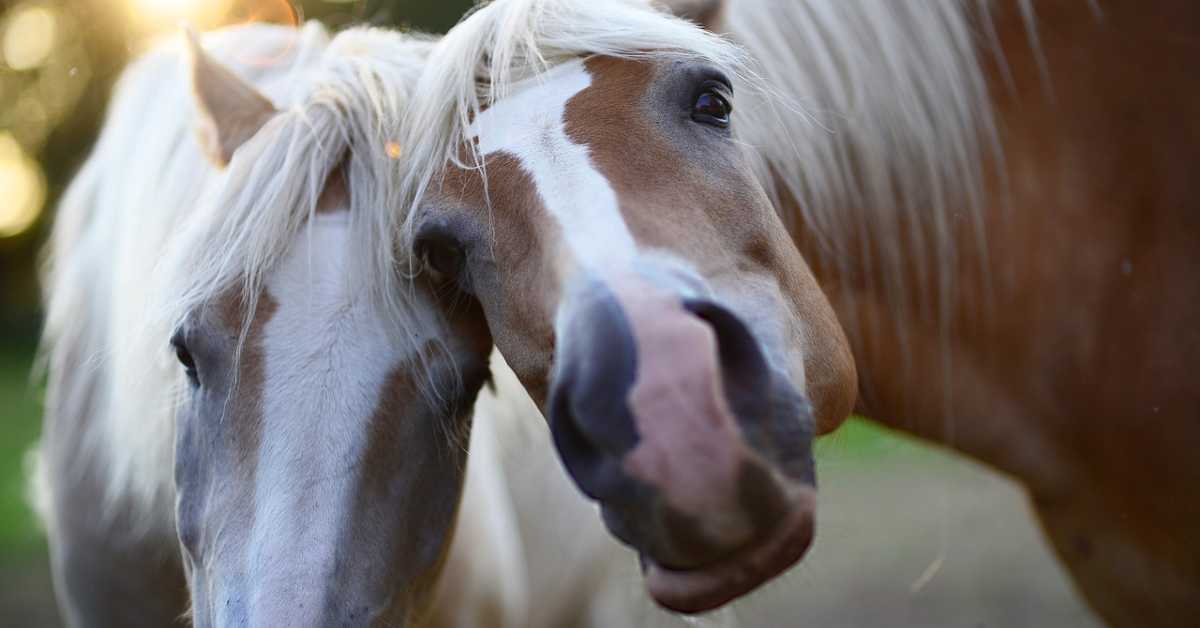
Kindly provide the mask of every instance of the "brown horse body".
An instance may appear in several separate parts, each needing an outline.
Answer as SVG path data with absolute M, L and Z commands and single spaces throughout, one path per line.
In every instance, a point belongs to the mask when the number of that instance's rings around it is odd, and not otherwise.
M 859 410 L 867 416 L 963 451 L 1023 480 L 1051 541 L 1090 603 L 1106 620 L 1118 625 L 1183 625 L 1200 615 L 1200 457 L 1200 379 L 1200 192 L 1190 171 L 1200 159 L 1200 5 L 1182 0 L 1106 2 L 1099 8 L 1080 2 L 1037 2 L 1035 22 L 1026 3 L 995 3 L 990 21 L 998 51 L 981 51 L 1001 152 L 992 158 L 981 215 L 987 255 L 962 253 L 950 268 L 951 315 L 939 317 L 936 291 L 929 291 L 899 310 L 886 292 L 888 270 L 870 262 L 821 264 L 822 252 L 793 195 L 780 208 L 794 238 L 821 281 L 851 341 L 860 379 Z M 730 0 L 724 8 L 699 10 L 715 31 L 741 0 Z M 866 245 L 856 233 L 825 233 L 855 251 Z M 958 220 L 953 234 L 961 242 L 975 242 L 971 221 Z M 848 206 L 842 210 L 870 216 L 873 208 Z M 897 233 L 908 244 L 921 238 Z
M 728 46 L 637 1 L 496 0 L 465 19 L 430 53 L 405 139 L 416 172 L 405 182 L 415 206 L 405 227 L 439 283 L 480 303 L 498 348 L 549 419 L 560 458 L 583 492 L 599 502 L 609 531 L 642 553 L 650 592 L 660 604 L 687 612 L 707 611 L 744 594 L 798 561 L 812 535 L 814 478 L 806 448 L 813 432 L 831 430 L 852 408 L 970 454 L 1025 481 L 1050 536 L 1089 600 L 1108 621 L 1125 625 L 1182 623 L 1200 614 L 1200 503 L 1189 495 L 1200 476 L 1193 370 L 1200 365 L 1195 198 L 1186 174 L 1200 146 L 1195 55 L 1200 9 L 1187 2 L 897 2 L 890 0 L 682 0 L 665 3 L 747 46 L 764 81 L 754 80 Z

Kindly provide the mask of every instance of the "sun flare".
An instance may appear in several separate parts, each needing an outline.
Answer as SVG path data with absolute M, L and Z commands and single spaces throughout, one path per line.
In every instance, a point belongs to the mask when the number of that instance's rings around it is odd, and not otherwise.
M 146 24 L 173 27 L 182 22 L 188 22 L 200 28 L 214 26 L 229 13 L 234 0 L 129 0 L 132 13 L 138 20 Z

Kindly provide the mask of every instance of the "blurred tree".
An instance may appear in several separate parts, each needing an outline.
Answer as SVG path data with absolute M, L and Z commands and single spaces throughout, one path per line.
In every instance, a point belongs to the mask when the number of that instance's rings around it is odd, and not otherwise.
M 454 25 L 458 20 L 474 3 L 469 0 L 447 0 L 440 2 L 425 0 L 366 0 L 363 13 L 372 23 L 408 27 L 431 32 L 444 32 Z

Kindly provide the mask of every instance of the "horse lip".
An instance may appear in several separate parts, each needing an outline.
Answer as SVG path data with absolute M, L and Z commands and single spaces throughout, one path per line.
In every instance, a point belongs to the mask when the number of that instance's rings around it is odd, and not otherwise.
M 647 556 L 641 556 L 647 591 L 658 604 L 672 611 L 688 614 L 697 614 L 716 609 L 750 592 L 783 572 L 799 561 L 811 544 L 814 533 L 815 489 L 803 487 L 791 498 L 792 505 L 788 513 L 765 538 L 726 558 L 702 567 L 682 570 L 676 570 L 661 566 Z

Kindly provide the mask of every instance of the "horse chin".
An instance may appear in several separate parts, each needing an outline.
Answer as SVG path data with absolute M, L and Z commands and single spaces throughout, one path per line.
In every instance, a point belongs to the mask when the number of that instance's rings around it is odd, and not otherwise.
M 801 487 L 793 496 L 790 510 L 768 534 L 724 558 L 704 566 L 678 570 L 662 566 L 646 555 L 640 557 L 648 593 L 660 605 L 669 610 L 686 614 L 698 614 L 719 608 L 751 592 L 782 573 L 798 562 L 811 544 L 814 535 L 815 491 L 810 487 Z

